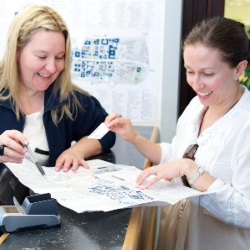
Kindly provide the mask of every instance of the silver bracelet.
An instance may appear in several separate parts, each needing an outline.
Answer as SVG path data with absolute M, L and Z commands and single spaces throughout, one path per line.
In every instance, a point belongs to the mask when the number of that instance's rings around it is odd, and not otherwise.
M 190 179 L 187 179 L 188 182 L 191 187 L 192 187 L 192 186 L 197 179 L 204 173 L 204 169 L 200 167 L 199 167 L 194 174 Z

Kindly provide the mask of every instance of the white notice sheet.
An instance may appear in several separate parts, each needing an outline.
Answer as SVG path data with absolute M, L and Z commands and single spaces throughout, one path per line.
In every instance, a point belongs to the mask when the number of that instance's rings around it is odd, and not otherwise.
M 91 169 L 86 169 L 81 167 L 75 172 L 70 171 L 68 172 L 56 172 L 53 167 L 43 167 L 46 175 L 42 176 L 33 163 L 25 159 L 22 164 L 7 163 L 6 165 L 19 180 L 23 184 L 39 194 L 50 193 L 52 198 L 56 199 L 58 203 L 78 213 L 96 211 L 108 211 L 131 207 L 155 205 L 172 205 L 179 201 L 188 197 L 206 194 L 208 192 L 202 192 L 183 186 L 180 182 L 179 184 L 162 180 L 145 190 L 137 186 L 135 181 L 141 170 L 133 166 L 119 165 L 100 160 L 93 160 L 87 161 Z

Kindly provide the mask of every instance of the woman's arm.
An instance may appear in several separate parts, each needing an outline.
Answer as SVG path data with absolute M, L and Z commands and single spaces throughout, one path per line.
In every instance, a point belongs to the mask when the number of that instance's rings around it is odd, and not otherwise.
M 161 147 L 157 144 L 140 135 L 135 131 L 129 118 L 124 116 L 120 116 L 119 114 L 113 113 L 106 117 L 105 121 L 105 125 L 112 131 L 118 134 L 125 140 L 129 142 L 135 146 L 137 150 L 153 163 L 157 164 L 160 162 L 161 156 Z
M 58 158 L 56 162 L 55 169 L 56 171 L 60 171 L 62 168 L 64 172 L 67 172 L 71 167 L 72 171 L 76 171 L 80 165 L 86 168 L 90 168 L 85 160 L 86 159 L 92 156 L 100 154 L 102 151 L 102 146 L 99 140 L 95 139 L 90 139 L 86 136 L 85 136 L 73 145 L 68 149 L 63 152 Z
M 87 138 L 105 119 L 108 115 L 100 103 L 95 97 L 91 96 L 80 95 L 79 98 L 84 109 L 85 110 L 78 110 L 77 117 L 72 123 L 74 125 L 69 125 L 71 130 L 72 136 L 72 140 L 77 142 L 60 154 L 56 161 L 55 167 L 56 171 L 60 171 L 61 168 L 64 171 L 68 171 L 71 167 L 73 171 L 76 171 L 80 165 L 88 168 L 88 163 L 84 160 L 92 156 L 107 152 L 114 145 L 116 137 L 115 133 L 109 131 L 101 140 Z

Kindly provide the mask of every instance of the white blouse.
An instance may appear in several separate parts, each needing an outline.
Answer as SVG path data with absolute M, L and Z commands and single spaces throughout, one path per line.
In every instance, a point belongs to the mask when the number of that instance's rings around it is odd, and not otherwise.
M 238 103 L 221 118 L 210 127 L 203 131 L 201 135 L 197 138 L 201 117 L 205 107 L 199 101 L 198 97 L 194 97 L 179 119 L 177 126 L 177 132 L 171 144 L 165 143 L 160 143 L 162 150 L 161 162 L 167 162 L 182 158 L 187 147 L 192 144 L 198 143 L 199 147 L 195 156 L 195 162 L 217 179 L 210 187 L 209 190 L 219 187 L 219 191 L 215 193 L 193 198 L 194 202 L 205 208 L 204 213 L 211 214 L 218 219 L 230 224 L 236 225 L 239 227 L 250 229 L 250 92 L 243 85 L 244 93 Z
M 25 124 L 23 133 L 27 138 L 29 141 L 29 145 L 39 163 L 44 166 L 47 166 L 48 164 L 49 155 L 43 154 L 35 151 L 38 151 L 35 149 L 39 149 L 41 150 L 49 153 L 49 149 L 45 130 L 43 122 L 43 118 L 44 108 L 40 111 L 26 116 Z M 28 153 L 24 156 L 28 159 L 29 159 L 29 157 Z

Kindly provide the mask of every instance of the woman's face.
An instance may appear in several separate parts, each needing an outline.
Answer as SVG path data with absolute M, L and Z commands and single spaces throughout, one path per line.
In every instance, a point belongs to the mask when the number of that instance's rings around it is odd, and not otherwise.
M 64 69 L 65 63 L 65 39 L 62 33 L 53 31 L 47 31 L 40 29 L 31 36 L 31 40 L 27 44 L 27 45 L 18 51 L 19 80 L 20 84 L 24 87 L 30 90 L 37 91 L 45 91 L 56 79 L 60 73 Z
M 229 64 L 222 61 L 218 50 L 216 49 L 206 47 L 200 44 L 195 45 L 187 45 L 184 49 L 183 53 L 184 61 L 184 65 L 186 69 L 186 76 L 188 84 L 190 85 L 197 94 L 201 102 L 205 106 L 213 106 L 220 105 L 224 103 L 229 101 L 231 97 L 235 95 L 235 91 L 237 91 L 239 84 L 235 79 L 236 78 L 237 68 L 230 68 Z

